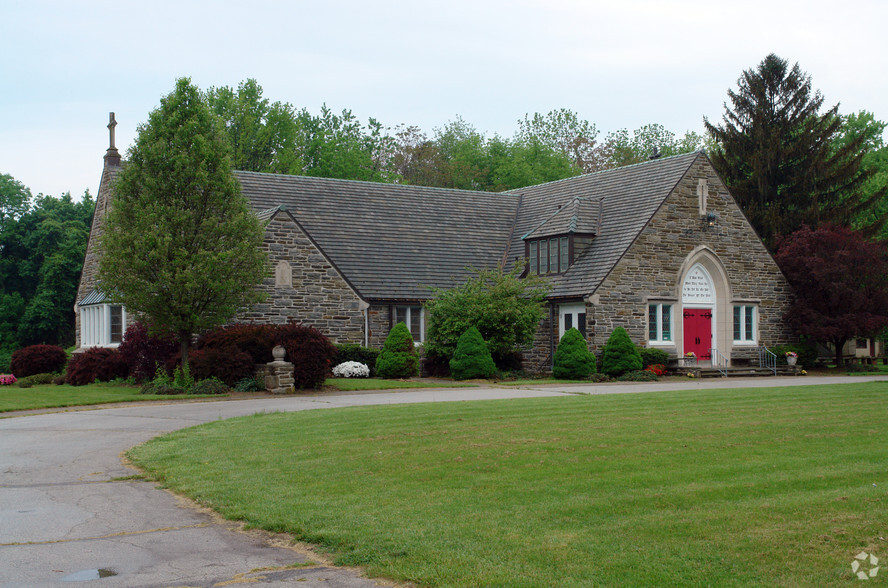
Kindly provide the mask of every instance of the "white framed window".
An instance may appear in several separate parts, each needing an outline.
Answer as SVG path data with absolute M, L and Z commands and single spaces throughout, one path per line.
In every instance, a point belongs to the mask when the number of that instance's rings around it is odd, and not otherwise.
M 121 342 L 125 331 L 126 319 L 126 312 L 124 307 L 120 305 L 100 304 L 94 304 L 80 307 L 81 347 L 117 347 Z
M 416 345 L 423 343 L 425 336 L 424 321 L 424 309 L 420 306 L 395 306 L 394 324 L 402 322 L 407 326 Z
M 755 305 L 735 305 L 733 308 L 733 340 L 734 344 L 756 344 L 757 338 L 757 331 L 756 324 L 757 314 Z
M 584 303 L 574 303 L 570 304 L 563 304 L 559 305 L 559 340 L 569 328 L 575 328 L 579 330 L 585 340 L 586 336 L 586 308 Z
M 648 306 L 648 332 L 649 336 L 648 341 L 651 345 L 673 344 L 673 305 L 670 303 L 650 303 Z

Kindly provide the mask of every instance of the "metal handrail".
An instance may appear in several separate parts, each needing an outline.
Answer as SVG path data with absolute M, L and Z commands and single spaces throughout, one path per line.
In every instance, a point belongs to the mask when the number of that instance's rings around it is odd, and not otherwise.
M 776 377 L 777 369 L 777 356 L 763 345 L 759 349 L 759 367 L 770 369 Z
M 728 373 L 729 361 L 727 357 L 722 354 L 715 348 L 710 349 L 712 367 L 718 370 L 722 376 L 727 377 Z

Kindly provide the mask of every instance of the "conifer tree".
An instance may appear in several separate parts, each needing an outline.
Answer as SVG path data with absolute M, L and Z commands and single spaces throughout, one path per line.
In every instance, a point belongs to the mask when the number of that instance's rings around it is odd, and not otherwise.
M 399 322 L 392 329 L 387 337 L 382 350 L 377 358 L 375 367 L 377 375 L 383 378 L 406 378 L 418 375 L 419 369 L 419 361 L 411 334 L 405 323 Z
M 622 327 L 616 327 L 605 344 L 602 361 L 602 372 L 612 377 L 618 377 L 629 371 L 641 370 L 643 365 L 640 353 L 635 345 L 631 340 L 626 330 Z
M 579 330 L 572 328 L 566 331 L 559 342 L 554 357 L 553 376 L 562 379 L 584 379 L 596 372 L 596 360 L 593 354 L 589 352 L 585 340 Z
M 472 326 L 463 333 L 460 337 L 453 357 L 449 363 L 451 374 L 456 380 L 463 380 L 477 378 L 489 378 L 496 375 L 496 367 L 486 343 L 478 329 Z
M 790 68 L 786 60 L 771 53 L 754 69 L 744 71 L 738 81 L 738 91 L 729 90 L 730 107 L 726 102 L 723 124 L 717 126 L 704 119 L 705 127 L 719 147 L 710 155 L 714 165 L 749 220 L 771 250 L 778 235 L 788 235 L 803 225 L 816 226 L 827 220 L 848 225 L 854 215 L 882 196 L 864 196 L 857 190 L 867 179 L 868 173 L 859 167 L 864 153 L 862 138 L 851 141 L 834 150 L 832 140 L 843 124 L 836 105 L 821 114 L 824 97 L 812 88 L 811 77 L 795 65 Z M 885 219 L 880 219 L 869 228 L 874 232 Z
M 260 248 L 264 235 L 260 220 L 251 212 L 231 169 L 229 144 L 219 119 L 209 110 L 198 89 L 185 78 L 178 80 L 174 91 L 163 99 L 146 124 L 140 126 L 138 136 L 113 187 L 110 209 L 105 219 L 99 277 L 102 290 L 114 300 L 158 328 L 174 332 L 178 336 L 185 366 L 191 336 L 227 321 L 239 311 L 262 298 L 255 286 L 266 276 L 265 255 Z

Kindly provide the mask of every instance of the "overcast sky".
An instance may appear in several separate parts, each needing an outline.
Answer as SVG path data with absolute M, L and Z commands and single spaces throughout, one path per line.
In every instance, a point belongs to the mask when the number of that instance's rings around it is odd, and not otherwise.
M 172 1 L 130 2 L 1 0 L 0 17 L 0 173 L 10 174 L 37 193 L 81 195 L 86 187 L 95 195 L 108 142 L 108 112 L 117 112 L 117 145 L 123 153 L 133 142 L 137 128 L 182 75 L 202 87 L 230 85 L 255 77 L 271 101 L 284 101 L 317 114 L 324 103 L 336 111 L 348 108 L 363 121 L 372 116 L 391 127 L 404 123 L 419 126 L 428 133 L 459 116 L 484 133 L 511 136 L 523 115 L 567 107 L 598 126 L 602 139 L 608 131 L 658 122 L 679 135 L 688 130 L 702 132 L 702 119 L 720 120 L 728 88 L 734 88 L 741 71 L 755 67 L 770 51 L 801 66 L 831 106 L 839 102 L 842 114 L 866 109 L 888 121 L 888 3 L 884 0 L 804 1 L 634 0 L 418 1 Z

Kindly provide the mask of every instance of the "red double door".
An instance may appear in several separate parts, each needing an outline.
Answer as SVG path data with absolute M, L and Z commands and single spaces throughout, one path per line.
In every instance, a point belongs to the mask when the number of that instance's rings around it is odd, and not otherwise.
M 683 312 L 683 332 L 684 352 L 685 356 L 690 352 L 694 353 L 699 360 L 711 361 L 712 316 L 712 309 L 685 308 Z

